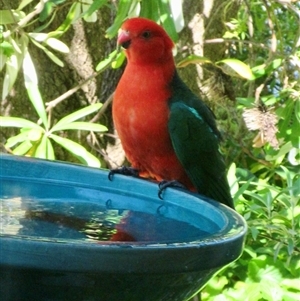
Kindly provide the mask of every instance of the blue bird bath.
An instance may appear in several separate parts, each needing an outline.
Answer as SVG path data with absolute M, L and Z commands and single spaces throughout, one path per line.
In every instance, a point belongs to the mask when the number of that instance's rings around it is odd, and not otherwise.
M 187 300 L 197 293 L 214 273 L 240 256 L 246 231 L 246 223 L 239 214 L 223 205 L 198 195 L 175 189 L 165 189 L 162 201 L 157 197 L 158 185 L 151 182 L 130 177 L 115 175 L 112 181 L 108 181 L 108 171 L 71 164 L 0 154 L 0 295 L 2 301 L 46 300 L 129 301 L 166 301 Z

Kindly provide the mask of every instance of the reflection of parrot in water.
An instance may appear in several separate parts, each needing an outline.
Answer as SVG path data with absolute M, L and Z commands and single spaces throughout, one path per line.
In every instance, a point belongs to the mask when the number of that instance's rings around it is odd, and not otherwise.
M 216 126 L 214 115 L 206 105 L 189 90 L 179 77 L 176 70 L 172 53 L 173 43 L 163 28 L 152 21 L 142 18 L 132 18 L 123 23 L 118 38 L 118 44 L 124 48 L 127 59 L 127 65 L 115 93 L 113 104 L 113 119 L 127 157 L 134 169 L 138 170 L 138 174 L 143 177 L 151 177 L 159 181 L 165 180 L 179 182 L 192 191 L 196 191 L 228 206 L 234 208 L 226 175 L 224 162 L 219 151 L 219 141 L 222 137 Z

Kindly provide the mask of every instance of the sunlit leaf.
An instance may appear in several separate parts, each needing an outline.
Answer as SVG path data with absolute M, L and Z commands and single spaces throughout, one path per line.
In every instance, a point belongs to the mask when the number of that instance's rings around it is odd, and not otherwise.
M 100 162 L 97 158 L 87 151 L 84 147 L 77 143 L 69 139 L 60 137 L 56 135 L 52 134 L 51 134 L 50 138 L 67 150 L 80 160 L 79 161 L 89 166 L 96 167 L 100 167 Z
M 0 51 L 1 49 L 0 55 L 3 55 L 9 57 L 14 53 L 14 49 L 12 45 L 12 44 L 4 40 L 0 44 Z M 2 58 L 0 58 L 0 70 L 2 69 L 1 66 L 1 65 L 5 65 L 3 64 L 5 63 L 1 62 Z
M 13 10 L 0 10 L 0 24 L 4 24 L 2 25 L 8 24 L 12 24 L 17 23 L 20 19 L 18 12 L 16 12 Z
M 52 127 L 51 131 L 57 131 L 61 126 L 69 124 L 76 120 L 77 120 L 86 116 L 99 110 L 102 106 L 101 102 L 96 104 L 93 104 L 68 115 L 61 119 Z
M 72 122 L 70 123 L 64 124 L 57 126 L 55 126 L 55 131 L 66 130 L 80 130 L 89 131 L 100 132 L 104 132 L 108 130 L 106 126 L 99 124 L 87 122 Z M 53 128 L 52 131 L 53 133 Z
M 17 9 L 17 10 L 21 10 L 33 1 L 34 0 L 22 0 Z
M 110 53 L 108 57 L 97 64 L 99 65 L 96 66 L 96 70 L 97 72 L 101 72 L 103 71 L 110 66 L 110 65 L 116 56 L 117 54 L 117 50 L 114 50 L 114 51 Z
M 27 34 L 29 35 L 29 36 L 38 42 L 43 42 L 49 37 L 48 34 L 44 33 L 40 33 L 32 32 Z
M 126 57 L 124 53 L 125 52 L 122 52 L 118 53 L 118 54 L 115 60 L 113 61 L 112 61 L 111 65 L 113 69 L 117 69 L 117 68 L 121 67 L 124 62 Z
M 49 159 L 47 155 L 47 140 L 49 140 L 49 138 L 45 135 L 44 134 L 41 140 L 40 138 L 40 141 L 36 147 L 35 151 L 33 155 L 35 157 L 43 159 Z
M 84 14 L 88 16 L 90 16 L 95 12 L 100 9 L 100 8 L 106 4 L 107 4 L 108 0 L 94 0 L 87 10 Z
M 46 129 L 48 128 L 48 123 L 47 116 L 44 103 L 41 96 L 37 83 L 38 83 L 36 71 L 30 55 L 28 51 L 27 51 L 24 57 L 23 64 L 23 69 L 25 85 L 29 97 L 38 115 L 41 119 Z
M 44 21 L 50 16 L 55 6 L 55 4 L 53 2 L 49 1 L 47 2 L 46 2 L 43 9 L 39 15 L 39 21 L 43 22 Z
M 160 15 L 159 12 L 159 1 L 146 0 L 142 0 L 144 1 L 141 1 L 141 7 L 140 16 L 143 17 L 156 21 L 158 20 Z
M 117 14 L 115 18 L 114 22 L 106 31 L 106 36 L 111 39 L 112 38 L 116 35 L 120 27 L 127 15 L 131 7 L 132 3 L 132 1 L 126 0 L 120 0 L 118 4 L 118 9 Z
M 15 155 L 24 155 L 31 149 L 33 145 L 29 140 L 26 140 L 23 142 L 14 149 L 12 153 Z
M 185 67 L 190 64 L 199 64 L 208 63 L 212 63 L 208 58 L 200 56 L 194 55 L 190 55 L 184 59 L 177 64 L 177 66 L 178 68 Z
M 9 138 L 8 140 L 7 138 L 7 141 L 5 145 L 6 146 L 4 147 L 11 148 L 17 144 L 24 141 L 28 139 L 28 132 L 31 130 L 29 129 L 26 131 L 24 131 L 17 135 Z
M 66 44 L 59 40 L 55 38 L 49 37 L 45 42 L 47 45 L 56 50 L 63 53 L 67 53 L 69 52 L 69 48 Z
M 254 80 L 256 78 L 255 77 L 250 68 L 250 67 L 241 61 L 236 59 L 226 59 L 219 61 L 215 64 L 218 65 L 223 71 L 223 72 L 231 76 L 235 76 L 250 80 Z
M 64 63 L 55 55 L 45 47 L 44 49 L 43 49 L 46 55 L 55 63 L 59 66 L 62 67 L 64 67 Z
M 11 90 L 16 80 L 20 66 L 19 67 L 19 62 L 18 55 L 14 53 L 7 59 L 6 64 L 6 71 L 4 79 L 2 94 L 2 100 L 4 100 L 7 96 Z
M 49 36 L 54 36 L 57 38 L 61 36 L 62 34 L 68 30 L 75 18 L 76 14 L 76 8 L 79 7 L 79 3 L 77 2 L 76 2 L 71 5 L 71 6 L 68 13 L 63 22 L 54 32 L 49 33 Z
M 160 15 L 160 20 L 164 28 L 173 41 L 176 42 L 178 41 L 178 36 L 172 16 L 170 8 L 169 1 L 158 1 L 159 5 Z
M 31 128 L 35 128 L 41 130 L 43 130 L 44 129 L 37 124 L 26 119 L 15 117 L 6 117 L 0 116 L 0 127 L 13 127 L 22 128 L 26 128 L 30 129 Z

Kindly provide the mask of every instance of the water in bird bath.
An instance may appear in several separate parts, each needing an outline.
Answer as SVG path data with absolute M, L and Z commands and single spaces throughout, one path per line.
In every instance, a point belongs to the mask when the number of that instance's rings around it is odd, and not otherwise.
M 47 239 L 58 241 L 56 242 L 77 240 L 89 242 L 110 241 L 130 241 L 162 243 L 174 243 L 184 241 L 189 241 L 198 240 L 206 237 L 209 233 L 194 226 L 186 222 L 174 219 L 164 216 L 163 211 L 163 207 L 160 207 L 155 214 L 151 214 L 144 212 L 122 209 L 109 209 L 109 204 L 112 200 L 108 200 L 106 208 L 96 203 L 81 202 L 77 200 L 65 199 L 63 201 L 52 199 L 38 199 L 18 197 L 12 198 L 0 198 L 0 235 L 11 235 L 22 238 Z

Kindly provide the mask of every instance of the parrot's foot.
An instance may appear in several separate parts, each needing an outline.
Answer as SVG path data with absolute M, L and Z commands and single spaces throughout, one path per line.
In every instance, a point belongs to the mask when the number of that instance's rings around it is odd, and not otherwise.
M 109 175 L 108 173 L 108 178 L 111 182 L 112 181 L 114 174 L 119 174 L 128 176 L 139 177 L 139 173 L 137 169 L 130 167 L 123 166 L 118 168 L 110 170 Z
M 157 185 L 159 186 L 158 197 L 161 199 L 163 199 L 162 196 L 163 191 L 167 188 L 170 187 L 178 188 L 187 189 L 184 185 L 179 182 L 175 180 L 170 181 L 164 180 L 163 180 Z

